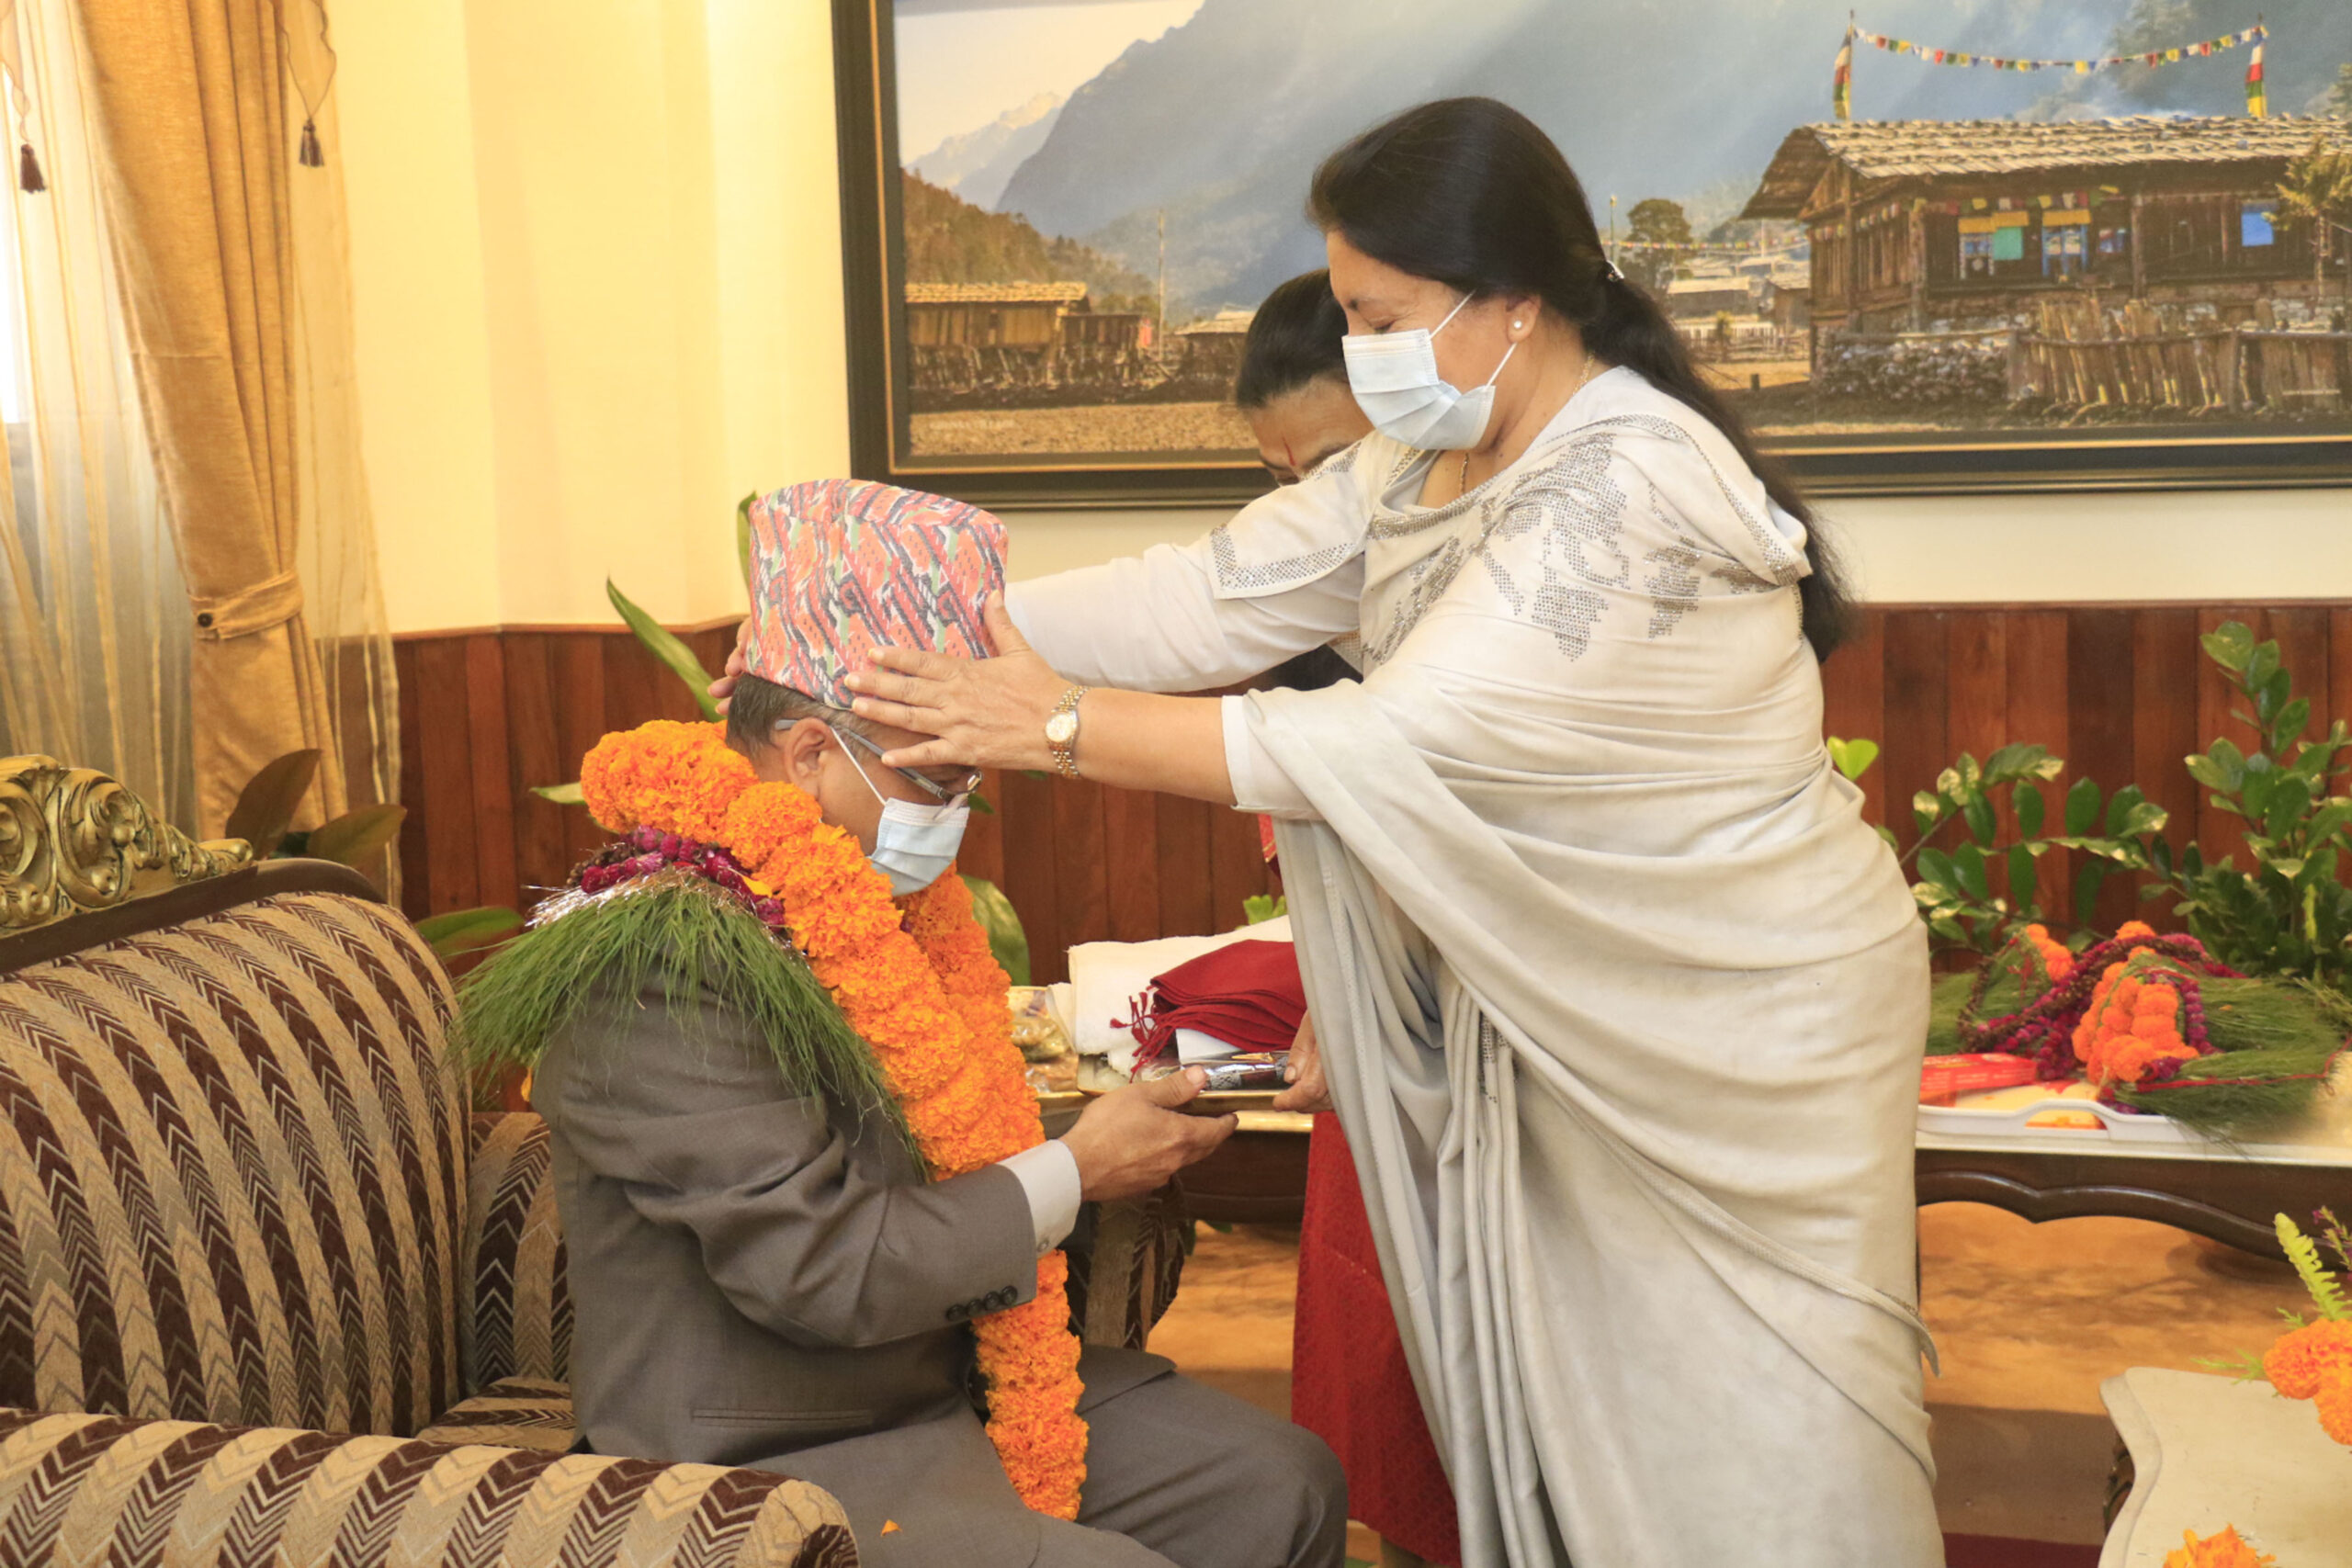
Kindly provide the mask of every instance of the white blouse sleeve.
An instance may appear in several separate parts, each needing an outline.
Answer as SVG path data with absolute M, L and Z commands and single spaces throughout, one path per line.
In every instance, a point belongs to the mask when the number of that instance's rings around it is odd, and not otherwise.
M 1304 482 L 1262 495 L 1213 532 L 1186 546 L 1159 546 L 1136 557 L 1012 584 L 1007 593 L 1007 609 L 1025 638 L 1057 671 L 1083 683 L 1141 691 L 1186 692 L 1235 684 L 1297 655 L 1358 631 L 1364 534 L 1372 513 L 1363 471 L 1350 447 Z

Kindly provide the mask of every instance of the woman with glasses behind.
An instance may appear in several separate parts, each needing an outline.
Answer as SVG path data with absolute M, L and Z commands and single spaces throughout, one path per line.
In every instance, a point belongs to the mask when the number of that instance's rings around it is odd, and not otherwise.
M 1292 1373 L 1291 1417 L 1329 1444 L 1348 1474 L 1351 1515 L 1380 1536 L 1387 1564 L 1461 1562 L 1453 1502 L 1407 1365 L 1348 1145 L 1335 1114 L 1324 1109 L 1314 1116 L 1300 1251 Z M 1278 484 L 1294 484 L 1372 431 L 1350 388 L 1340 344 L 1348 326 L 1323 269 L 1279 284 L 1259 307 L 1248 333 L 1233 394 L 1258 442 L 1262 461 Z M 1252 688 L 1313 690 L 1357 677 L 1354 666 L 1328 646 L 1295 657 L 1250 684 Z M 1315 1041 L 1311 1018 L 1302 1028 L 1294 1058 L 1313 1055 Z M 1305 1108 L 1306 1090 L 1292 1089 L 1276 1106 Z

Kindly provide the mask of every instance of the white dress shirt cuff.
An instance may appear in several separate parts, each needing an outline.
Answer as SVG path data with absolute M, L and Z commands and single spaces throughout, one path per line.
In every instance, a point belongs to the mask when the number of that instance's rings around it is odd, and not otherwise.
M 1019 1152 L 997 1163 L 1015 1175 L 1024 1189 L 1033 1221 L 1036 1256 L 1041 1258 L 1059 1246 L 1076 1224 L 1082 1195 L 1082 1184 L 1075 1156 L 1059 1139 L 1048 1139 L 1039 1145 Z
M 1236 695 L 1220 698 L 1223 737 L 1230 783 L 1235 794 L 1235 810 L 1291 819 L 1314 817 L 1312 806 L 1267 751 L 1251 727 L 1248 697 Z

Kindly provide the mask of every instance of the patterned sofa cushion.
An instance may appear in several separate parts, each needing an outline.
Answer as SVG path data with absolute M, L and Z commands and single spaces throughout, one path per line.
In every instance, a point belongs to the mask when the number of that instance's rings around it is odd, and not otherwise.
M 471 1261 L 464 1278 L 458 1325 L 465 1388 L 481 1390 L 503 1379 L 520 1378 L 561 1382 L 568 1379 L 572 1318 L 567 1286 L 565 1248 L 553 1190 L 548 1132 L 543 1119 L 528 1111 L 474 1115 L 465 1255 Z
M 467 1150 L 462 1099 L 443 1058 L 451 997 L 446 975 L 403 918 L 376 903 L 335 894 L 282 894 L 19 969 L 0 979 L 0 1404 L 40 1410 L 408 1435 L 453 1403 L 460 1393 L 457 1324 Z
M 282 1428 L 246 1429 L 175 1421 L 141 1422 L 96 1416 L 0 1412 L 0 1536 L 12 1563 L 182 1563 L 193 1568 L 385 1568 L 390 1564 L 483 1568 L 854 1568 L 857 1551 L 840 1505 L 822 1490 L 774 1473 L 376 1437 L 344 1438 Z
M 578 1438 L 570 1388 L 563 1382 L 509 1377 L 455 1405 L 417 1436 L 421 1441 L 488 1444 L 556 1453 L 571 1452 Z

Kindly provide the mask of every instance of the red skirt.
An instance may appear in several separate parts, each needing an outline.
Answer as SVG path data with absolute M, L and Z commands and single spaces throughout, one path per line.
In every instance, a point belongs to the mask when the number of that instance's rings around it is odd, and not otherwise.
M 1292 1409 L 1294 1420 L 1323 1438 L 1340 1458 L 1348 1477 L 1351 1516 L 1393 1544 L 1429 1561 L 1458 1568 L 1461 1558 L 1454 1503 L 1408 1369 L 1350 1152 L 1334 1114 L 1315 1117 L 1302 1229 L 1294 1345 Z

